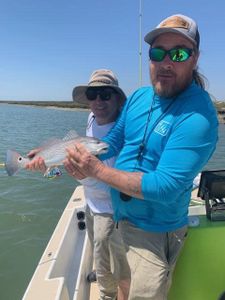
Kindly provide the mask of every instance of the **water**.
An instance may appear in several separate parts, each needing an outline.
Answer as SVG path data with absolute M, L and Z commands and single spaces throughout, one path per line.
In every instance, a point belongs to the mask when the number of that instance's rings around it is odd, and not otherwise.
M 4 170 L 0 170 L 0 287 L 0 300 L 20 300 L 27 286 L 39 260 L 56 225 L 74 189 L 77 185 L 75 180 L 65 174 L 54 180 L 45 179 L 41 174 L 29 172 L 24 170 L 19 173 L 14 177 L 8 177 Z M 4 161 L 6 149 L 15 149 L 22 154 L 26 154 L 28 150 L 38 146 L 42 141 L 54 136 L 58 137 L 62 137 L 71 129 L 75 129 L 78 133 L 83 135 L 85 132 L 85 126 L 88 112 L 51 109 L 9 105 L 1 105 L 0 106 L 0 139 L 1 143 L 0 150 L 0 162 Z M 225 169 L 225 157 L 224 153 L 225 145 L 225 125 L 220 125 L 220 139 L 216 151 L 211 159 L 205 169 Z
M 77 185 L 75 180 L 65 174 L 57 179 L 51 180 L 46 179 L 39 173 L 30 172 L 23 170 L 14 177 L 8 177 L 4 171 L 0 168 L 0 300 L 20 300 L 45 247 L 55 227 L 60 216 L 74 189 Z M 43 141 L 51 137 L 63 137 L 71 129 L 75 129 L 80 134 L 84 134 L 86 121 L 89 112 L 80 112 L 52 109 L 7 105 L 0 105 L 0 139 L 1 143 L 0 150 L 0 162 L 5 160 L 5 154 L 7 149 L 15 149 L 22 154 L 26 154 L 28 150 L 39 145 Z

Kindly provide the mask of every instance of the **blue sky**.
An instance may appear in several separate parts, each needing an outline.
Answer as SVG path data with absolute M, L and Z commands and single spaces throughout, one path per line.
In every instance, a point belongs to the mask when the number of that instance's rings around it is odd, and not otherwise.
M 92 71 L 99 68 L 108 68 L 113 70 L 119 79 L 120 85 L 128 95 L 139 86 L 139 0 L 22 0 L 0 0 L 0 100 L 52 100 L 67 101 L 71 100 L 71 93 L 74 86 L 87 83 Z M 170 15 L 180 13 L 188 15 L 197 21 L 201 36 L 199 70 L 209 79 L 209 92 L 213 94 L 217 100 L 225 100 L 225 2 L 221 0 L 188 0 L 184 1 L 176 0 L 142 0 L 142 41 L 145 34 L 157 25 L 161 20 Z M 148 46 L 143 42 L 142 63 L 142 85 L 149 85 L 148 54 Z

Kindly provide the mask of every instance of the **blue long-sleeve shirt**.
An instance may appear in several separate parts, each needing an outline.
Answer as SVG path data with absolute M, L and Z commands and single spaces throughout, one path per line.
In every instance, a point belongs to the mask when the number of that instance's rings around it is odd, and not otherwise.
M 151 87 L 141 88 L 128 98 L 120 117 L 112 130 L 104 139 L 110 146 L 109 152 L 100 157 L 104 159 L 114 155 L 118 155 L 115 168 L 130 172 L 143 172 L 141 186 L 144 199 L 131 198 L 128 202 L 121 201 L 119 190 L 112 189 L 112 197 L 115 220 L 126 219 L 144 230 L 162 232 L 174 230 L 187 224 L 187 218 L 193 179 L 207 162 L 215 149 L 217 140 L 218 126 L 217 115 L 211 100 L 207 92 L 203 90 L 193 82 L 184 92 L 174 98 L 162 98 L 156 95 Z M 144 144 L 143 154 L 140 160 L 137 159 L 140 143 Z

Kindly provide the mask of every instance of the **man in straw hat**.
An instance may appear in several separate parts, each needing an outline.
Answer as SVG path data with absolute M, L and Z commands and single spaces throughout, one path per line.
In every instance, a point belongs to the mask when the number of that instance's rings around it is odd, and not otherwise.
M 123 300 L 128 299 L 130 271 L 126 258 L 126 253 L 120 235 L 115 227 L 113 216 L 112 204 L 109 185 L 92 178 L 87 178 L 79 181 L 84 185 L 84 193 L 87 204 L 86 209 L 86 222 L 88 234 L 93 250 L 98 284 L 100 292 L 100 299 L 116 299 L 117 295 L 117 287 L 119 286 L 118 300 Z M 73 90 L 72 96 L 75 102 L 89 105 L 91 112 L 88 118 L 86 131 L 86 135 L 101 138 L 105 136 L 114 125 L 120 113 L 122 107 L 126 98 L 125 94 L 119 86 L 117 78 L 111 70 L 104 69 L 100 69 L 93 72 L 87 85 L 76 86 Z M 106 166 L 113 167 L 116 158 L 115 156 L 103 161 Z M 93 271 L 88 277 L 91 282 L 94 277 Z M 73 170 L 67 169 L 70 175 L 74 177 Z M 111 265 L 113 261 L 113 268 Z
M 86 209 L 86 222 L 88 235 L 92 246 L 96 270 L 88 275 L 87 279 L 91 282 L 97 277 L 101 300 L 128 300 L 130 277 L 130 269 L 126 257 L 125 249 L 120 235 L 115 225 L 113 218 L 113 211 L 109 185 L 106 184 L 101 181 L 90 178 L 83 179 L 84 176 L 74 171 L 74 167 L 70 168 L 69 166 L 65 168 L 71 176 L 79 178 L 84 187 L 84 193 L 87 204 Z M 89 81 L 87 85 L 76 86 L 73 90 L 72 95 L 74 101 L 81 104 L 88 104 L 91 110 L 88 119 L 86 131 L 86 135 L 101 138 L 105 136 L 114 125 L 119 115 L 126 98 L 125 94 L 119 86 L 118 81 L 115 75 L 111 70 L 103 69 L 98 69 L 92 73 Z M 41 157 L 38 157 L 27 164 L 27 169 L 45 171 L 46 167 L 44 161 Z M 107 167 L 113 167 L 116 157 L 115 155 L 110 158 L 105 160 L 104 163 Z M 39 149 L 34 149 L 27 156 L 33 156 Z

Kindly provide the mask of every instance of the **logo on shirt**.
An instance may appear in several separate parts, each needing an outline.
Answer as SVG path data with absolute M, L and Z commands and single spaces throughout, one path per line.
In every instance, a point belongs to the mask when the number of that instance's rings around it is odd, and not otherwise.
M 161 120 L 158 124 L 154 130 L 154 132 L 155 132 L 163 136 L 166 136 L 171 126 L 171 124 L 170 123 L 163 120 Z

